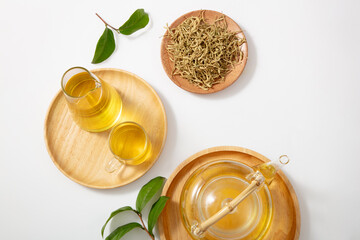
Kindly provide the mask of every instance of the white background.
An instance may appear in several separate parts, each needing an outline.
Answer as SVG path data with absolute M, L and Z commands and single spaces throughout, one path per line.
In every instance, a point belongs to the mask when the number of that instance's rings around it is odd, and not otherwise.
M 356 1 L 226 1 L 189 1 L 68 1 L 20 1 L 0 0 L 0 127 L 0 239 L 50 239 L 54 240 L 75 239 L 101 239 L 100 230 L 111 211 L 126 205 L 134 205 L 138 189 L 153 177 L 160 175 L 168 177 L 177 165 L 194 153 L 209 147 L 225 145 L 234 145 L 249 148 L 271 158 L 288 153 L 292 162 L 284 170 L 293 185 L 299 199 L 301 212 L 301 240 L 360 239 L 360 159 L 360 2 Z M 44 121 L 49 104 L 60 88 L 60 78 L 68 68 L 79 65 L 90 69 L 108 67 L 119 68 L 135 73 L 147 81 L 159 94 L 164 104 L 168 119 L 168 136 L 163 152 L 155 165 L 140 179 L 126 186 L 111 190 L 97 190 L 84 187 L 68 179 L 55 167 L 46 150 L 43 134 Z M 165 25 L 172 22 L 182 14 L 196 9 L 208 9 L 220 11 L 231 17 L 244 29 L 249 45 L 248 63 L 239 79 L 229 88 L 217 93 L 205 96 L 192 94 L 179 88 L 169 80 L 162 67 L 160 57 L 160 45 Z M 136 8 L 144 8 L 151 16 L 151 26 L 139 36 L 118 36 L 116 52 L 106 61 L 97 65 L 90 64 L 97 41 L 104 29 L 103 23 L 94 15 L 96 11 L 112 25 L 121 26 Z M 140 230 L 129 233 L 124 239 L 149 239 Z M 117 219 L 110 228 L 126 221 Z

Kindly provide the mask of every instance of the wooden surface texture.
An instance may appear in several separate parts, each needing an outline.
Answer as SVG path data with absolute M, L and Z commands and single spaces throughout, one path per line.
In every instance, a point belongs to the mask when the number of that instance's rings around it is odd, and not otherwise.
M 126 121 L 133 121 L 142 125 L 148 134 L 152 145 L 152 154 L 150 158 L 142 164 L 135 166 L 125 165 L 117 174 L 111 174 L 105 171 L 105 164 L 113 158 L 108 145 L 108 137 L 110 130 L 98 133 L 93 133 L 87 132 L 79 128 L 73 121 L 67 106 L 65 98 L 60 90 L 50 105 L 45 122 L 45 139 L 48 151 L 55 165 L 61 172 L 72 180 L 88 187 L 104 189 L 122 186 L 134 181 L 142 176 L 151 168 L 158 158 L 162 150 L 165 143 L 167 132 L 167 122 L 165 110 L 160 98 L 151 86 L 142 79 L 134 74 L 122 70 L 114 69 L 98 69 L 92 71 L 96 75 L 116 88 L 122 98 L 123 104 L 123 108 L 119 122 Z
M 160 240 L 190 240 L 192 239 L 184 227 L 181 219 L 179 202 L 182 188 L 189 177 L 197 168 L 207 163 L 221 159 L 237 161 L 252 167 L 258 164 L 269 161 L 267 158 L 251 150 L 239 147 L 222 146 L 206 149 L 190 157 L 179 165 L 167 181 L 161 194 L 170 197 L 170 198 L 160 217 L 158 222 L 160 235 Z M 279 171 L 269 188 L 272 197 L 273 205 L 273 218 L 269 229 L 263 239 L 266 240 L 298 240 L 300 231 L 300 215 L 298 199 L 294 190 L 291 184 L 283 172 Z

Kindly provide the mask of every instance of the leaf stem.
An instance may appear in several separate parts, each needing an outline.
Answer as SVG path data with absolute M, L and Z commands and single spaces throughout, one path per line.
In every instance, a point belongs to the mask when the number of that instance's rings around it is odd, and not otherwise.
M 103 18 L 102 19 L 98 13 L 96 13 L 96 17 L 97 16 L 102 20 L 104 24 L 117 32 L 119 33 L 121 32 L 117 29 L 108 24 Z
M 141 213 L 136 212 L 138 213 L 137 214 L 139 217 L 144 230 L 146 231 L 152 240 L 155 240 L 154 236 L 150 234 L 150 233 L 146 227 L 143 221 Z

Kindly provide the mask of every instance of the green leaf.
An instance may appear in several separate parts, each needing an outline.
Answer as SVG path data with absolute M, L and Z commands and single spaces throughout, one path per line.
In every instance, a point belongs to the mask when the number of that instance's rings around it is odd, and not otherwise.
M 166 203 L 169 198 L 165 196 L 161 196 L 158 200 L 158 201 L 154 203 L 150 211 L 148 219 L 148 231 L 149 231 L 152 236 L 153 234 L 153 229 L 156 224 L 157 220 L 166 204 Z
M 120 208 L 112 212 L 104 225 L 101 230 L 101 234 L 103 238 L 104 231 L 107 224 L 114 216 L 122 212 L 127 211 L 134 211 L 136 214 L 136 211 L 132 208 L 130 206 L 127 206 Z
M 154 196 L 154 195 L 160 191 L 162 187 L 165 180 L 165 178 L 163 177 L 157 177 L 151 180 L 146 184 L 142 187 L 138 194 L 136 202 L 136 210 L 140 213 L 146 205 Z
M 133 222 L 132 222 L 119 227 L 114 230 L 105 240 L 117 240 L 124 236 L 124 235 L 130 231 L 135 228 L 141 228 L 143 229 L 141 225 L 139 223 Z
M 115 51 L 115 41 L 113 31 L 106 27 L 105 30 L 102 35 L 98 41 L 95 52 L 92 62 L 94 64 L 102 62 L 112 55 L 111 54 Z
M 149 17 L 147 13 L 145 13 L 144 9 L 137 9 L 130 17 L 119 29 L 120 33 L 124 34 L 125 35 L 129 35 L 143 28 L 147 25 L 149 21 Z

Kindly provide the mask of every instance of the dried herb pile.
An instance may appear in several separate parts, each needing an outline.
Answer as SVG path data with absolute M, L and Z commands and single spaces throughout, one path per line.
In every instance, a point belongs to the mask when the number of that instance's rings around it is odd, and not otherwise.
M 231 71 L 235 64 L 239 63 L 243 58 L 243 53 L 239 47 L 247 40 L 241 39 L 237 36 L 238 32 L 230 32 L 227 28 L 227 24 L 224 16 L 219 18 L 212 24 L 206 23 L 202 12 L 200 17 L 192 17 L 188 18 L 175 28 L 168 30 L 169 43 L 167 47 L 171 61 L 175 62 L 175 68 L 172 75 L 180 74 L 182 78 L 187 79 L 190 83 L 194 84 L 204 90 L 207 90 L 216 84 L 224 80 L 227 73 Z

